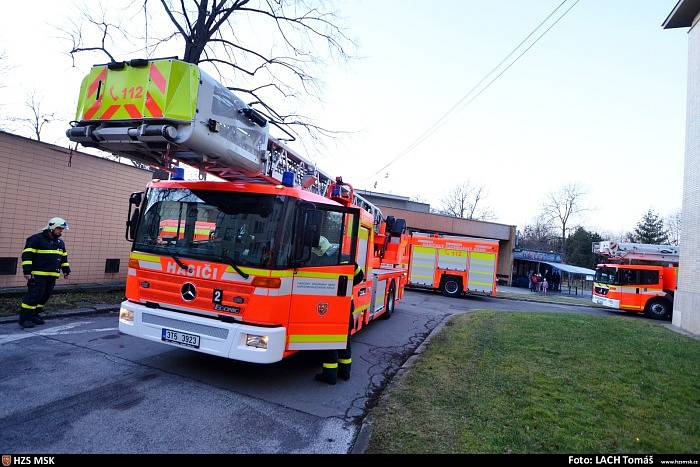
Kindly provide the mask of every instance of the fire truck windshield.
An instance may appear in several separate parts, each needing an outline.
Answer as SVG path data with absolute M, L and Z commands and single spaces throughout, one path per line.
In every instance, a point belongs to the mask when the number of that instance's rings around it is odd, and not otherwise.
M 173 189 L 149 189 L 145 210 L 136 236 L 134 248 L 140 251 L 164 254 L 184 258 L 200 259 L 260 268 L 283 268 L 287 266 L 291 250 L 292 208 L 293 204 L 285 197 L 280 196 L 207 190 Z
M 619 285 L 618 270 L 617 268 L 597 267 L 595 277 L 595 282 L 611 285 Z

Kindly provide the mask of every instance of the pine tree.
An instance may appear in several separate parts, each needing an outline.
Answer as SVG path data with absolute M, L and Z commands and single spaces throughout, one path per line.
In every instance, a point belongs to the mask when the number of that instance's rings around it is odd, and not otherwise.
M 566 243 L 566 258 L 568 264 L 589 268 L 596 268 L 597 260 L 596 254 L 592 252 L 592 243 L 604 240 L 598 233 L 587 230 L 580 226 L 576 228 L 575 232 L 568 237 Z
M 650 209 L 647 212 L 638 223 L 632 235 L 632 239 L 637 243 L 652 244 L 666 244 L 669 242 L 667 230 L 665 228 L 663 219 L 656 213 Z

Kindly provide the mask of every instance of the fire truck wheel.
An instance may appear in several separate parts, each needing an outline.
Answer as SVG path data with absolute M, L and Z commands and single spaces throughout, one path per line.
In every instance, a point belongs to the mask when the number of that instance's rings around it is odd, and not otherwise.
M 665 320 L 670 319 L 671 315 L 671 307 L 670 303 L 666 300 L 660 299 L 654 299 L 649 301 L 647 305 L 644 313 L 646 317 L 653 319 L 661 320 Z
M 451 297 L 459 297 L 462 293 L 462 286 L 461 279 L 453 276 L 447 276 L 442 279 L 440 288 L 441 292 L 445 295 Z
M 392 282 L 389 289 L 389 293 L 387 297 L 386 307 L 386 311 L 381 318 L 385 319 L 389 319 L 392 315 L 394 311 L 395 303 L 395 289 L 394 282 Z

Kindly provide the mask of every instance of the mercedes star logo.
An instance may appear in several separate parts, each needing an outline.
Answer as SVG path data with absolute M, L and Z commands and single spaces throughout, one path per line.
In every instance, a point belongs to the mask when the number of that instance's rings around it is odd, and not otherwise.
M 197 294 L 195 285 L 191 283 L 188 282 L 184 284 L 183 285 L 181 289 L 181 294 L 182 296 L 185 301 L 191 301 L 195 299 Z

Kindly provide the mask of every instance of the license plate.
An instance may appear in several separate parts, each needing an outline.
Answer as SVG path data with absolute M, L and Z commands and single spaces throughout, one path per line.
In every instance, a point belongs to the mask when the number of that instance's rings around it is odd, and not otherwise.
M 163 328 L 161 338 L 163 341 L 170 342 L 185 346 L 196 348 L 200 348 L 200 336 Z
M 601 305 L 607 307 L 615 308 L 615 306 L 613 302 L 609 299 L 604 298 L 595 296 L 593 296 L 593 302 L 599 305 Z

